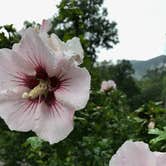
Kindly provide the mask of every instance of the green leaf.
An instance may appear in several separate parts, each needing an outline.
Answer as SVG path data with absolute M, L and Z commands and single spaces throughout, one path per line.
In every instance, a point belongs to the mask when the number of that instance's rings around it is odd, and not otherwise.
M 40 148 L 42 146 L 43 140 L 38 137 L 37 137 L 33 136 L 35 137 L 29 137 L 26 142 L 27 144 L 32 145 L 30 146 L 34 149 Z
M 152 144 L 155 144 L 161 141 L 166 140 L 166 127 L 163 127 L 163 130 L 157 129 L 159 128 L 154 129 L 150 129 L 148 133 L 150 134 L 157 135 L 157 137 L 150 140 L 151 145 Z

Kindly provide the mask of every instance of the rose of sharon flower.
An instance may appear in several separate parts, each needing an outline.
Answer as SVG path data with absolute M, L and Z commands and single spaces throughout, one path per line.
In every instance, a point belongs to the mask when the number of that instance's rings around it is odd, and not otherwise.
M 19 44 L 15 44 L 12 49 L 0 49 L 0 115 L 11 130 L 24 131 L 33 131 L 41 138 L 48 141 L 52 144 L 58 142 L 67 137 L 73 128 L 73 116 L 75 111 L 85 107 L 89 98 L 90 84 L 90 76 L 88 72 L 85 68 L 80 68 L 71 61 L 70 61 L 64 56 L 58 54 L 58 52 L 53 52 L 48 49 L 39 36 L 32 28 L 28 28 L 25 32 Z
M 116 89 L 116 85 L 114 81 L 112 80 L 107 80 L 109 81 L 104 81 L 102 82 L 100 91 L 104 92 L 108 91 L 112 89 Z
M 149 148 L 148 144 L 147 144 L 143 142 L 138 142 L 126 141 L 119 149 L 115 155 L 114 155 L 110 161 L 109 166 L 165 166 L 166 164 L 166 153 L 155 152 L 151 152 Z

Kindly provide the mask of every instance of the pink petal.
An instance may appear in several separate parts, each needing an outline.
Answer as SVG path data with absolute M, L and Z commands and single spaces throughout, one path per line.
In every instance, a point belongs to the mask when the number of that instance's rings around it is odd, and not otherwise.
M 64 59 L 63 59 L 58 63 L 58 67 L 56 69 L 57 74 L 60 73 L 60 77 L 61 75 L 63 80 L 68 80 L 64 82 L 64 86 L 62 83 L 62 87 L 56 90 L 55 93 L 56 99 L 62 103 L 73 108 L 74 110 L 78 110 L 84 108 L 86 105 L 89 98 L 90 90 L 90 77 L 89 73 L 85 68 L 81 68 L 77 66 L 71 64 L 68 60 Z
M 50 142 L 50 144 L 56 143 L 66 138 L 73 129 L 73 116 L 74 112 L 71 108 L 67 108 L 63 105 L 59 103 L 54 106 L 47 106 L 43 101 L 38 108 L 38 110 L 40 113 L 40 115 L 35 127 L 33 130 L 39 137 L 49 142 Z
M 40 34 L 40 36 L 45 43 L 47 47 L 53 51 L 55 55 L 65 56 L 67 59 L 72 61 L 76 64 L 78 65 L 82 63 L 83 61 L 84 56 L 83 54 L 83 50 L 81 45 L 80 40 L 79 38 L 75 37 L 70 40 L 69 40 L 65 43 L 61 41 L 57 35 L 53 34 L 52 33 L 50 37 L 47 36 L 49 35 Z
M 35 71 L 27 65 L 23 59 L 15 52 L 11 50 L 7 49 L 1 49 L 0 52 L 0 94 L 7 94 L 6 93 L 10 92 L 8 91 L 13 91 L 13 90 L 18 88 L 19 83 L 17 77 L 22 77 L 22 75 L 23 73 L 29 75 L 35 74 L 34 73 Z M 1 95 L 1 99 L 2 97 L 2 95 Z M 3 96 L 4 97 L 5 95 Z
M 107 81 L 102 81 L 101 86 L 101 87 L 100 91 L 105 92 L 103 91 L 107 91 L 111 89 L 116 89 L 116 85 L 114 81 L 113 80 L 109 80 Z
M 68 57 L 74 60 L 75 60 L 76 64 L 80 65 L 83 61 L 84 55 L 84 54 L 80 41 L 80 39 L 76 37 L 72 38 L 72 39 L 67 41 L 65 45 L 65 49 L 66 49 L 64 53 L 66 57 Z
M 22 94 L 27 91 L 28 91 L 28 88 L 22 87 L 16 86 L 18 87 L 5 87 L 1 86 L 0 95 L 0 103 L 8 101 L 12 101 L 15 100 L 13 101 L 20 100 L 22 98 Z
M 156 158 L 157 162 L 156 160 L 156 166 L 165 166 L 166 164 L 166 153 L 156 152 L 158 153 L 154 152 L 156 156 L 157 160 Z
M 115 155 L 112 158 L 109 165 L 112 166 L 156 166 L 156 161 L 155 156 L 150 150 L 147 144 L 146 144 L 142 142 L 136 142 L 126 141 L 119 149 Z
M 32 107 L 27 103 L 25 103 L 25 100 L 21 99 L 24 92 L 28 91 L 28 89 L 23 87 L 18 86 L 19 83 L 13 80 L 16 80 L 15 76 L 19 76 L 20 73 L 28 74 L 29 75 L 34 74 L 34 70 L 26 63 L 22 57 L 15 52 L 11 50 L 7 49 L 1 49 L 0 52 L 0 105 L 1 103 L 0 111 L 0 115 L 5 121 L 11 130 L 26 131 L 27 131 L 31 130 L 34 125 L 33 123 L 34 121 L 34 116 L 31 114 L 33 111 Z M 29 109 L 28 107 L 26 112 L 25 110 L 28 104 L 29 105 Z
M 14 51 L 9 49 L 0 49 L 0 77 L 1 79 L 5 78 L 4 79 L 13 73 L 22 72 L 20 73 L 30 74 L 34 74 L 34 71 L 32 67 L 28 64 L 27 64 L 23 58 L 23 55 L 21 56 Z
M 107 81 L 103 81 L 101 85 L 101 91 L 103 91 L 103 92 L 108 90 L 108 85 Z
M 32 28 L 27 28 L 29 29 L 25 30 L 24 36 L 23 36 L 21 41 L 20 44 L 18 44 L 13 48 L 19 55 L 24 57 L 25 62 L 26 62 L 35 69 L 35 68 L 40 66 L 41 67 L 49 71 L 52 67 L 51 65 L 54 60 L 54 57 L 49 51 L 39 36 Z
M 22 93 L 24 92 L 25 88 L 16 88 L 18 89 L 9 90 L 5 93 L 0 92 L 0 105 L 1 103 L 0 110 L 0 114 L 1 118 L 3 118 L 6 123 L 11 130 L 23 131 L 27 131 L 32 130 L 32 129 L 34 126 L 36 115 L 34 114 L 36 114 L 35 110 L 37 105 L 35 105 L 26 100 L 21 99 Z
M 10 129 L 15 130 L 23 131 L 27 131 L 31 130 L 33 126 L 32 122 L 33 120 L 32 116 L 28 115 L 28 112 L 24 112 L 26 105 L 26 103 L 24 106 L 22 105 L 25 101 L 20 98 L 22 98 L 22 94 L 28 90 L 27 88 L 22 87 L 18 86 L 18 82 L 14 81 L 16 75 L 20 73 L 32 74 L 34 72 L 17 53 L 11 50 L 7 49 L 1 49 L 0 52 L 0 105 L 1 103 L 0 110 L 0 117 L 4 119 Z
M 50 19 L 47 20 L 43 19 L 40 29 L 41 32 L 49 32 L 52 26 L 51 21 Z
M 112 80 L 108 80 L 108 84 L 110 88 L 116 89 L 116 83 Z
M 50 38 L 47 38 L 47 42 L 45 39 L 45 44 L 47 44 L 48 48 L 51 48 L 55 55 L 58 55 L 63 56 L 63 54 L 65 43 L 61 41 L 57 35 L 55 34 L 51 34 Z

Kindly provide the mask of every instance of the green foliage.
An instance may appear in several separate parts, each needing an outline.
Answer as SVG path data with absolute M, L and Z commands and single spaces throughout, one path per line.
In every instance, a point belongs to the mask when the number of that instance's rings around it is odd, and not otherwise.
M 4 26 L 0 26 L 0 48 L 12 48 L 12 45 L 15 43 L 19 42 L 20 38 L 19 34 L 17 33 L 15 27 L 14 29 L 13 25 L 6 25 Z
M 166 131 L 162 131 L 164 125 L 165 127 L 166 125 L 166 120 L 165 122 L 166 114 L 166 110 L 165 109 L 161 107 L 161 102 L 156 103 L 152 102 L 149 102 L 143 105 L 138 109 L 134 112 L 134 115 L 140 123 L 141 127 L 140 138 L 150 143 L 152 149 L 157 151 L 161 151 L 166 150 L 166 146 L 164 146 L 165 143 L 163 142 L 164 138 L 164 132 Z M 154 128 L 150 129 L 149 127 L 149 123 L 152 122 L 154 123 Z M 157 137 L 155 136 L 156 134 L 157 136 Z
M 156 102 L 158 101 L 162 101 L 165 106 L 166 104 L 166 86 L 166 71 L 165 67 L 160 67 L 162 68 L 151 69 L 153 70 L 148 70 L 148 71 L 142 80 L 139 81 L 139 82 L 141 89 L 141 97 L 143 102 L 141 103 L 145 103 L 151 100 Z
M 40 24 L 33 21 L 34 22 L 25 21 L 24 23 L 24 27 L 25 29 L 30 27 L 37 28 L 38 27 L 39 29 L 40 25 Z
M 42 140 L 38 137 L 29 137 L 26 142 L 25 145 L 25 146 L 30 145 L 33 150 L 35 150 L 41 147 L 43 142 L 43 140 Z
M 95 81 L 99 83 L 99 84 L 103 81 L 101 80 L 110 80 L 110 79 L 114 80 L 117 85 L 117 88 L 122 91 L 126 94 L 128 98 L 128 102 L 131 108 L 134 109 L 138 108 L 140 105 L 139 97 L 140 93 L 140 89 L 135 80 L 133 77 L 134 71 L 129 61 L 123 60 L 122 61 L 118 61 L 116 65 L 111 63 L 112 62 L 103 62 L 96 67 L 95 68 L 96 72 L 98 72 L 98 76 L 97 77 L 98 81 Z M 101 85 L 97 85 L 99 86 Z
M 163 127 L 163 130 L 161 130 L 157 128 L 149 130 L 149 134 L 156 135 L 156 138 L 151 139 L 150 143 L 153 144 L 155 144 L 161 141 L 166 141 L 166 127 Z

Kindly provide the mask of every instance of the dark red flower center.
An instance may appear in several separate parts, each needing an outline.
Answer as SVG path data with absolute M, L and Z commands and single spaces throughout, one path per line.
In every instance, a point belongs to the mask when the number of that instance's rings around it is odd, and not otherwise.
M 50 105 L 55 104 L 56 100 L 54 93 L 54 91 L 55 91 L 60 88 L 63 82 L 67 80 L 63 79 L 62 81 L 61 77 L 56 76 L 52 77 L 49 77 L 46 71 L 41 67 L 37 67 L 36 70 L 36 74 L 37 75 L 33 76 L 26 75 L 23 82 L 24 86 L 28 87 L 30 90 L 27 95 L 28 95 L 28 99 L 35 102 L 38 101 L 45 101 L 47 105 Z

